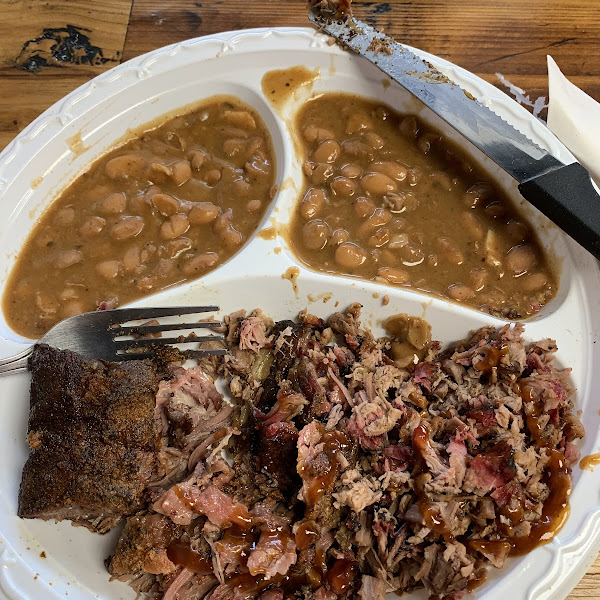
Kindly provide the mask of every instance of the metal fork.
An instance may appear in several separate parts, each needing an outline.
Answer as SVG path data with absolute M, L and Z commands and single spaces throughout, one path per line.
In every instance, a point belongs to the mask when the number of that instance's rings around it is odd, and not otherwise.
M 219 306 L 197 306 L 195 307 L 143 308 L 118 309 L 90 312 L 74 316 L 60 322 L 47 332 L 38 342 L 58 348 L 71 350 L 87 358 L 114 361 L 149 358 L 154 354 L 153 346 L 171 345 L 194 343 L 219 342 L 225 340 L 222 334 L 198 335 L 192 330 L 220 328 L 223 324 L 218 321 L 207 321 L 179 323 L 149 324 L 145 322 L 160 318 L 219 311 Z M 0 376 L 27 371 L 28 359 L 33 350 L 33 346 L 14 356 L 0 361 Z M 194 358 L 225 355 L 229 351 L 225 348 L 201 348 L 182 351 L 186 358 Z M 186 335 L 180 335 L 176 337 L 143 337 L 169 331 L 175 332 L 191 331 Z M 133 321 L 145 321 L 137 324 Z

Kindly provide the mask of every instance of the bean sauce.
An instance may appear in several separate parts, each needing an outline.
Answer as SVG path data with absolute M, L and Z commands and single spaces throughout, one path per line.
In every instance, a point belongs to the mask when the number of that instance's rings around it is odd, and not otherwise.
M 20 253 L 8 281 L 3 300 L 3 311 L 9 326 L 24 336 L 38 338 L 61 319 L 102 306 L 114 307 L 205 274 L 214 269 L 238 251 L 259 225 L 271 201 L 275 176 L 275 156 L 267 128 L 256 111 L 233 97 L 218 96 L 206 101 L 189 113 L 171 119 L 157 127 L 142 133 L 97 161 L 67 189 L 43 214 Z
M 532 226 L 516 213 L 509 200 L 485 175 L 476 171 L 457 150 L 438 134 L 428 130 L 413 116 L 403 116 L 376 102 L 340 93 L 321 94 L 307 102 L 297 115 L 296 129 L 305 153 L 304 171 L 305 183 L 290 229 L 290 242 L 297 256 L 309 267 L 321 271 L 375 280 L 385 284 L 412 287 L 462 303 L 501 317 L 515 319 L 528 317 L 538 312 L 556 293 L 557 281 Z

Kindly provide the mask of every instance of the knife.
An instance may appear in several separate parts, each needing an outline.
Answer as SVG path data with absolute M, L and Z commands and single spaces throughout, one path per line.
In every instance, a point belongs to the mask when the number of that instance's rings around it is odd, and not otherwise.
M 370 26 L 353 18 L 346 6 L 341 13 L 336 10 L 341 5 L 329 0 L 325 2 L 314 2 L 308 17 L 317 27 L 369 61 L 415 96 L 516 180 L 521 195 L 594 256 L 600 260 L 600 197 L 596 192 L 586 169 L 577 162 L 565 165 L 478 101 L 462 88 L 404 46 Z M 315 5 L 328 7 L 320 11 Z

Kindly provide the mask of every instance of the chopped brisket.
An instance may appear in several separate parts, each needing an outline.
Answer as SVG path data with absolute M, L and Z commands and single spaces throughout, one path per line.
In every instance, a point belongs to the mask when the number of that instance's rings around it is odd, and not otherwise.
M 567 369 L 558 369 L 552 358 L 557 346 L 551 339 L 525 344 L 522 325 L 482 328 L 443 352 L 429 337 L 429 326 L 415 317 L 399 316 L 395 319 L 426 333 L 416 365 L 395 354 L 400 337 L 376 339 L 360 325 L 360 305 L 354 303 L 346 311 L 333 314 L 326 322 L 304 310 L 296 321 L 273 322 L 260 311 L 235 313 L 225 319 L 229 355 L 221 359 L 216 370 L 229 386 L 233 406 L 226 402 L 204 369 L 172 367 L 158 390 L 153 420 L 153 401 L 130 422 L 115 408 L 122 420 L 104 430 L 115 447 L 133 437 L 139 447 L 154 429 L 160 438 L 159 466 L 146 493 L 148 504 L 141 512 L 138 501 L 114 516 L 131 513 L 114 554 L 107 563 L 110 573 L 150 597 L 171 600 L 350 600 L 382 600 L 387 592 L 405 593 L 423 587 L 432 600 L 459 600 L 484 579 L 487 566 L 502 567 L 508 556 L 549 540 L 547 523 L 557 516 L 548 507 L 567 500 L 571 465 L 579 458 L 576 442 L 585 432 L 574 411 Z M 58 406 L 84 396 L 88 378 L 107 397 L 121 398 L 120 389 L 130 390 L 133 384 L 110 384 L 101 377 L 151 380 L 149 399 L 156 390 L 150 365 L 127 363 L 121 367 L 95 362 L 68 369 L 75 375 L 64 394 L 57 388 L 48 398 Z M 33 456 L 67 426 L 54 414 L 38 385 L 33 395 L 29 439 Z M 76 448 L 87 408 L 79 399 L 74 430 Z M 147 447 L 147 461 L 131 473 L 152 473 L 153 447 Z M 141 495 L 148 481 L 138 477 L 134 487 Z M 62 465 L 49 449 L 41 455 Z M 27 481 L 31 490 L 38 473 L 32 473 Z

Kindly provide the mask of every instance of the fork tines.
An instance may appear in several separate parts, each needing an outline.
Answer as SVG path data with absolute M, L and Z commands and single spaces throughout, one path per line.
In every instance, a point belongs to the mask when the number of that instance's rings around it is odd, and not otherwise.
M 148 308 L 128 309 L 115 311 L 115 322 L 111 323 L 109 330 L 114 348 L 122 359 L 137 359 L 151 357 L 154 353 L 153 348 L 161 346 L 187 344 L 211 344 L 207 347 L 202 345 L 196 349 L 180 350 L 181 354 L 187 358 L 197 358 L 207 356 L 217 356 L 227 354 L 228 350 L 224 346 L 225 337 L 220 332 L 207 335 L 199 335 L 193 330 L 221 328 L 223 324 L 218 321 L 203 321 L 178 323 L 174 322 L 164 323 L 142 323 L 136 324 L 130 322 L 142 320 L 153 320 L 163 317 L 168 317 L 218 311 L 219 307 L 213 306 L 196 307 Z M 159 337 L 162 333 L 167 331 L 174 332 L 181 332 L 180 336 Z M 115 339 L 124 337 L 129 337 L 129 339 Z

